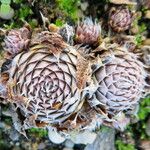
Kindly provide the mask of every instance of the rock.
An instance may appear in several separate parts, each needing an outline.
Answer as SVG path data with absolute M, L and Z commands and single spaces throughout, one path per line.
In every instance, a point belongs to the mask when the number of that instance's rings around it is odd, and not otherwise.
M 150 46 L 143 46 L 142 49 L 144 55 L 143 56 L 144 63 L 147 65 L 150 65 Z M 146 43 L 145 41 L 144 43 Z
M 41 142 L 38 146 L 38 150 L 44 150 L 46 147 L 45 143 L 42 142 L 42 144 Z
M 148 0 L 139 0 L 142 5 L 145 9 L 150 9 L 150 1 Z
M 148 38 L 143 41 L 143 45 L 150 45 L 150 38 Z
M 9 133 L 9 138 L 13 141 L 18 141 L 20 137 L 20 134 L 13 128 L 12 128 Z
M 1 119 L 2 113 L 2 109 L 0 105 L 0 121 Z
M 67 148 L 73 148 L 74 147 L 74 143 L 70 140 L 66 140 L 65 145 Z
M 67 147 L 63 148 L 63 150 L 74 150 L 71 148 L 65 148 Z
M 150 10 L 147 10 L 145 14 L 145 18 L 150 19 Z
M 120 5 L 121 4 L 133 5 L 137 5 L 138 4 L 134 1 L 136 0 L 132 1 L 134 0 L 110 0 L 110 4 L 111 3 Z
M 81 8 L 82 11 L 86 11 L 87 7 L 89 6 L 88 2 L 84 2 L 80 4 Z
M 14 146 L 12 150 L 21 150 L 19 146 Z
M 137 25 L 135 25 L 130 28 L 130 32 L 133 34 L 138 34 L 139 32 L 139 26 Z
M 115 138 L 115 129 L 107 128 L 107 130 L 100 131 L 97 136 L 96 140 L 91 144 L 87 145 L 84 150 L 115 150 L 114 144 Z
M 147 135 L 150 136 L 150 116 L 146 124 L 146 129 L 145 130 Z
M 3 4 L 0 6 L 0 18 L 7 20 L 8 20 L 12 19 L 14 15 L 14 10 L 9 6 L 11 5 Z
M 0 128 L 3 129 L 5 128 L 5 123 L 4 122 L 0 122 Z
M 52 129 L 49 129 L 48 134 L 49 139 L 54 143 L 57 144 L 63 143 L 65 140 L 66 139 L 62 136 L 56 131 Z
M 59 30 L 58 33 L 62 36 L 65 41 L 71 45 L 73 45 L 74 41 L 73 41 L 75 33 L 73 32 L 75 32 L 73 27 L 67 24 L 63 25 Z
M 76 135 L 71 135 L 71 137 L 70 137 L 72 141 L 76 144 L 81 144 L 79 143 L 85 144 L 89 144 L 93 143 L 96 138 L 96 133 L 88 131 L 84 131 L 84 132 L 77 133 Z
M 141 150 L 150 150 L 150 141 L 148 140 L 143 140 L 142 142 L 141 140 L 141 145 L 139 146 L 143 149 Z

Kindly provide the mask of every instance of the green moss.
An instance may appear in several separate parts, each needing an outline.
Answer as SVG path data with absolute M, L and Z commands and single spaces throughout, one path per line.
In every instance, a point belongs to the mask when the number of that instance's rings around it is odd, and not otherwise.
M 4 119 L 4 122 L 9 125 L 12 125 L 12 119 L 7 117 Z
M 150 113 L 150 98 L 146 98 L 142 100 L 140 104 L 140 109 L 138 113 L 138 116 L 141 121 L 147 118 Z
M 10 20 L 4 20 L 1 24 L 0 22 L 0 26 L 5 28 L 6 29 L 18 28 L 22 27 L 25 23 L 26 22 L 27 22 L 33 27 L 37 26 L 33 20 L 32 22 L 33 17 L 32 19 L 33 12 L 31 8 L 31 7 L 27 1 L 23 0 L 13 0 L 9 2 L 9 0 L 5 1 L 6 0 L 1 1 L 3 0 L 0 0 L 1 3 L 0 8 L 0 12 L 7 14 L 10 12 L 10 9 L 14 9 L 14 13 L 15 13 L 14 17 Z M 10 7 L 10 6 L 13 3 L 12 7 L 14 4 L 16 7 L 16 9 Z M 6 2 L 4 3 L 3 1 L 4 1 Z M 7 6 L 7 10 L 6 8 Z
M 135 150 L 134 145 L 130 144 L 126 144 L 121 141 L 122 140 L 117 140 L 116 143 L 116 149 L 119 150 Z
M 80 0 L 56 0 L 58 4 L 58 6 L 66 15 L 67 16 L 71 17 L 71 19 L 76 20 L 78 19 L 78 6 L 80 2 Z
M 140 123 L 140 127 L 139 130 L 137 126 L 137 129 L 140 133 L 141 134 L 140 138 L 143 139 L 150 139 L 150 138 L 146 133 L 145 131 L 147 119 L 150 115 L 150 98 L 146 98 L 142 100 L 140 104 L 140 109 L 138 113 L 138 119 L 140 120 L 139 125 Z
M 34 134 L 37 135 L 37 136 L 42 138 L 43 137 L 47 137 L 48 135 L 48 131 L 46 129 L 36 128 L 30 128 L 32 129 L 28 129 L 28 131 L 30 134 Z
M 0 149 L 3 150 L 8 150 L 9 149 L 8 144 L 7 146 L 3 140 L 0 140 Z
M 142 39 L 142 35 L 138 34 L 135 36 L 135 41 L 138 46 L 140 46 L 141 45 L 143 40 Z
M 142 44 L 143 39 L 142 38 L 142 33 L 145 32 L 146 28 L 147 30 L 147 27 L 144 23 L 138 26 L 139 30 L 137 35 L 135 37 L 135 41 L 138 46 Z
M 28 5 L 23 5 L 23 7 L 21 7 L 17 13 L 16 13 L 19 19 L 24 20 L 30 15 L 34 14 L 33 13 L 31 9 Z
M 1 132 L 3 132 L 1 128 L 0 131 L 0 150 L 6 150 L 10 149 L 10 145 L 6 144 L 5 141 L 4 136 L 3 138 L 3 133 Z
M 105 126 L 101 126 L 100 131 L 105 132 L 110 132 L 108 131 L 113 130 L 109 127 Z
M 64 24 L 64 20 L 60 19 L 56 19 L 55 24 L 55 25 L 60 27 Z
M 150 98 L 149 97 L 142 100 L 141 101 L 139 111 L 137 115 L 137 117 L 139 121 L 137 123 L 133 124 L 131 124 L 128 126 L 126 131 L 130 132 L 133 138 L 135 137 L 138 139 L 136 140 L 146 139 L 150 139 L 150 138 L 147 134 L 145 128 L 146 130 L 146 124 L 147 120 L 150 115 Z

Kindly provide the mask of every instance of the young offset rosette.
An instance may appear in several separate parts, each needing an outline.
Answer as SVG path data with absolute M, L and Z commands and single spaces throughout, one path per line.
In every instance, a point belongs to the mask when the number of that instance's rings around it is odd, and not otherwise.
M 4 42 L 5 42 L 4 49 L 7 53 L 13 57 L 14 56 L 23 50 L 26 50 L 28 48 L 30 40 L 31 32 L 29 28 L 27 27 L 22 27 L 24 28 L 17 29 L 13 29 L 9 31 L 8 32 L 5 37 Z
M 129 9 L 125 8 L 118 7 L 120 8 L 114 8 L 110 10 L 108 21 L 109 24 L 112 29 L 117 32 L 122 32 L 128 29 L 129 29 L 130 25 L 131 27 L 132 19 L 132 15 Z
M 93 45 L 98 44 L 100 36 L 101 30 L 100 24 L 99 24 L 95 22 L 93 22 L 91 18 L 86 18 L 84 21 L 79 23 L 76 29 L 75 34 L 75 42 L 79 44 L 84 44 Z
M 112 126 L 116 127 L 120 127 L 122 129 L 129 121 L 130 120 L 125 117 L 126 114 L 132 114 L 139 102 L 139 100 L 143 97 L 146 86 L 147 85 L 146 80 L 147 74 L 144 67 L 143 63 L 139 60 L 137 55 L 133 53 L 122 47 L 117 47 L 112 49 L 114 51 L 108 50 L 99 57 L 99 61 L 93 65 L 96 65 L 97 67 L 94 71 L 92 75 L 92 79 L 94 86 L 95 92 L 91 93 L 91 98 L 88 100 L 91 106 L 95 108 L 99 115 L 103 118 L 104 124 L 107 122 L 112 123 Z M 98 63 L 103 61 L 103 64 Z

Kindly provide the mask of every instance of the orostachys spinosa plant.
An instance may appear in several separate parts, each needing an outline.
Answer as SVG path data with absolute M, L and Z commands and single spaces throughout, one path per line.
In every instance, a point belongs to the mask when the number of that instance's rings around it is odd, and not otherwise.
M 60 143 L 68 138 L 75 142 L 85 143 L 92 143 L 96 136 L 95 130 L 102 124 L 119 129 L 123 129 L 128 124 L 133 113 L 141 98 L 147 94 L 146 89 L 148 86 L 146 82 L 146 78 L 148 74 L 142 61 L 139 54 L 128 50 L 128 48 L 116 43 L 111 44 L 108 40 L 102 39 L 101 35 L 101 28 L 99 24 L 95 23 L 88 18 L 77 26 L 75 33 L 75 43 L 81 44 L 78 46 L 76 45 L 72 46 L 65 39 L 71 38 L 74 33 L 68 33 L 64 34 L 64 27 L 57 32 L 43 31 L 42 29 L 32 31 L 32 35 L 31 37 L 31 30 L 25 27 L 9 31 L 5 38 L 5 44 L 4 49 L 7 54 L 9 51 L 9 63 L 7 63 L 8 59 L 7 56 L 2 66 L 1 73 L 0 96 L 3 103 L 9 103 L 13 109 L 12 119 L 17 117 L 17 124 L 14 120 L 16 130 L 24 134 L 26 129 L 34 127 L 41 128 L 47 128 L 49 132 L 49 138 L 56 143 Z M 92 49 L 91 45 L 97 44 L 96 48 Z M 91 46 L 89 51 L 85 45 Z M 22 36 L 24 30 L 27 36 Z M 80 137 L 85 136 L 84 140 Z M 80 47 L 82 43 L 84 46 Z M 101 37 L 101 43 L 99 40 Z
M 17 30 L 15 29 L 13 29 L 8 32 L 6 32 L 6 35 L 4 40 L 5 42 L 4 50 L 7 52 L 7 55 L 11 55 L 12 57 L 14 56 L 23 50 L 26 50 L 29 44 L 30 40 L 31 33 L 30 28 L 29 26 L 24 26 L 24 27 Z
M 124 8 L 120 7 L 116 8 L 117 7 L 113 7 L 110 11 L 109 14 L 109 18 L 107 19 L 109 19 L 108 23 L 113 30 L 117 32 L 122 32 L 126 30 L 128 30 L 131 25 L 133 19 L 133 15 L 128 8 Z
M 135 110 L 138 104 L 140 99 L 145 95 L 145 91 L 148 86 L 148 85 L 145 80 L 147 76 L 147 72 L 146 72 L 144 64 L 139 60 L 140 57 L 136 54 L 133 53 L 129 51 L 124 47 L 121 47 L 118 45 L 115 46 L 111 44 L 104 47 L 109 49 L 104 50 L 103 54 L 99 55 L 97 61 L 98 63 L 95 63 L 96 66 L 92 73 L 92 86 L 97 87 L 96 89 L 95 87 L 95 92 L 91 94 L 89 94 L 90 99 L 89 97 L 88 101 L 91 107 L 95 109 L 98 113 L 98 114 L 103 116 L 103 123 L 109 124 L 113 124 L 114 127 L 117 128 L 123 129 L 125 125 L 129 122 L 129 117 L 125 117 L 124 115 L 128 116 L 132 114 L 132 110 Z M 103 61 L 102 65 L 97 65 L 100 63 L 99 59 Z M 95 53 L 99 53 L 99 49 L 98 52 L 96 49 Z M 99 48 L 101 52 L 101 46 L 99 46 Z
M 76 28 L 75 33 L 75 42 L 79 44 L 95 45 L 97 45 L 98 44 L 101 32 L 101 29 L 100 24 L 95 21 L 95 22 L 91 20 L 93 19 L 89 18 L 86 18 L 83 22 L 79 22 Z

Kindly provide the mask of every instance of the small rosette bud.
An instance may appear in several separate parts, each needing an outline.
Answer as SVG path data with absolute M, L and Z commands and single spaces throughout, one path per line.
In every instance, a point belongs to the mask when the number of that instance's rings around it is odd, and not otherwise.
M 98 43 L 100 35 L 101 29 L 100 25 L 95 22 L 95 23 L 91 20 L 93 19 L 88 18 L 83 21 L 84 22 L 79 23 L 76 29 L 75 38 L 76 43 L 83 44 L 93 45 Z
M 4 41 L 5 43 L 4 50 L 7 52 L 12 56 L 14 56 L 23 50 L 23 49 L 27 49 L 28 45 L 29 45 L 30 37 L 31 34 L 28 28 L 24 27 L 23 28 L 10 30 L 6 36 L 5 37 Z
M 113 9 L 110 11 L 109 18 L 109 24 L 114 31 L 118 32 L 122 32 L 128 29 L 129 29 L 130 26 L 132 22 L 132 16 L 130 11 L 126 8 L 119 8 L 117 9 Z

